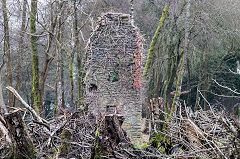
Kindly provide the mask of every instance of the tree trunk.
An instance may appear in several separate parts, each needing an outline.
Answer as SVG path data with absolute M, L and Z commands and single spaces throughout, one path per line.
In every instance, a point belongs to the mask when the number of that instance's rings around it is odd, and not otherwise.
M 124 120 L 124 117 L 121 115 L 117 114 L 113 114 L 109 112 L 108 111 L 109 114 L 104 117 L 104 119 L 100 125 L 101 125 L 97 130 L 95 134 L 96 142 L 95 140 L 94 147 L 93 146 L 92 149 L 91 159 L 95 159 L 102 158 L 102 156 L 106 156 L 111 155 L 115 156 L 112 158 L 118 158 L 117 155 L 117 153 L 115 154 L 117 148 L 121 147 L 120 143 L 122 143 L 122 145 L 124 149 L 130 147 L 130 140 L 127 136 L 127 133 L 122 129 L 122 125 Z
M 74 53 L 75 50 L 73 50 L 73 51 L 69 58 L 69 71 L 70 85 L 70 90 L 71 102 L 71 106 L 74 107 L 74 86 L 73 71 L 73 67 Z
M 2 6 L 4 22 L 4 52 L 6 56 L 7 60 L 7 77 L 8 85 L 11 86 L 12 86 L 12 72 L 11 61 L 11 57 L 10 50 L 11 52 L 10 43 L 9 29 L 8 22 L 8 17 L 7 13 L 6 0 L 2 0 Z M 8 95 L 8 106 L 13 106 L 13 97 L 12 93 L 9 92 Z
M 152 61 L 152 57 L 155 45 L 157 41 L 158 35 L 159 37 L 160 29 L 161 29 L 166 18 L 168 7 L 168 3 L 166 2 L 165 6 L 162 13 L 162 16 L 161 16 L 159 24 L 152 39 L 149 50 L 148 49 L 148 54 L 147 59 L 143 72 L 143 78 L 147 73 L 148 69 Z
M 183 55 L 180 69 L 177 82 L 176 90 L 173 101 L 171 109 L 171 115 L 175 109 L 175 102 L 178 101 L 179 101 L 179 99 L 182 87 L 182 84 L 184 73 L 187 67 L 187 63 L 189 48 L 189 35 L 190 19 L 190 8 L 191 0 L 187 0 L 186 15 L 186 21 L 185 38 L 185 42 Z
M 184 62 L 183 67 L 181 71 L 181 76 L 179 85 L 178 89 L 178 93 L 181 93 L 182 85 L 183 77 L 185 69 L 186 71 L 188 58 L 189 48 L 189 35 L 190 19 L 190 8 L 191 0 L 187 0 L 186 18 L 186 23 L 185 38 L 184 53 Z
M 72 132 L 71 134 L 70 130 L 64 129 L 63 131 L 62 129 L 61 140 L 61 144 L 59 149 L 58 156 L 60 158 L 65 158 L 69 157 L 66 155 L 70 152 L 71 148 L 71 142 L 70 144 L 72 137 Z
M 82 105 L 82 66 L 81 57 L 82 57 L 81 55 L 79 39 L 78 30 L 78 20 L 77 11 L 76 2 L 74 2 L 74 18 L 73 23 L 74 39 L 74 52 L 76 52 L 77 53 L 76 57 L 77 55 L 78 74 L 77 78 L 78 90 L 78 96 L 77 103 L 75 109 L 77 109 L 77 106 Z M 74 59 L 74 55 L 73 54 L 72 60 Z
M 204 71 L 203 73 L 204 83 L 204 90 L 203 95 L 206 99 L 207 97 L 207 89 L 208 85 L 207 76 L 207 65 L 206 52 L 206 48 L 203 52 L 203 65 L 204 69 L 203 67 Z M 207 110 L 207 104 L 206 100 L 203 100 L 203 110 Z
M 61 54 L 62 53 L 60 49 L 58 47 L 57 52 L 57 74 L 56 72 L 57 78 L 56 77 L 57 81 L 57 103 L 58 109 L 62 108 L 63 106 L 63 81 L 62 76 L 63 78 L 62 72 L 63 74 L 63 69 L 62 64 L 63 62 Z
M 25 123 L 22 118 L 21 114 L 18 110 L 7 114 L 5 114 L 5 119 L 9 135 L 13 144 L 13 155 L 12 157 L 17 159 L 26 158 L 36 158 L 37 151 L 36 150 L 33 144 L 33 142 L 29 134 Z
M 80 56 L 80 52 L 77 56 L 78 73 L 77 79 L 78 87 L 78 106 L 82 105 L 82 101 L 83 87 L 83 83 L 82 81 L 83 77 L 82 66 L 81 68 L 82 64 Z
M 39 82 L 39 66 L 38 51 L 37 39 L 38 40 L 37 36 L 35 36 L 36 32 L 36 24 L 37 6 L 37 0 L 32 0 L 31 3 L 30 21 L 30 29 L 31 37 L 30 39 L 31 43 L 32 59 L 32 74 L 33 78 L 32 83 L 32 91 L 34 106 L 34 108 L 38 114 L 39 113 L 42 113 L 42 117 L 43 115 L 43 108 L 41 105 L 40 91 Z M 40 108 L 40 112 L 39 111 Z
M 5 104 L 4 101 L 3 96 L 3 92 L 2 89 L 3 91 L 2 86 L 2 78 L 1 67 L 0 69 L 0 113 L 2 114 L 7 113 L 7 109 Z
M 53 37 L 53 36 L 54 35 L 50 34 L 49 33 L 48 38 L 45 50 L 43 66 L 42 67 L 40 75 L 40 85 L 41 99 L 42 103 L 44 99 L 44 93 L 45 83 L 49 69 L 50 66 L 56 55 L 56 52 L 53 53 L 52 56 L 49 55 L 50 49 L 52 45 Z M 53 34 L 54 32 L 56 27 L 57 17 L 58 13 L 55 18 L 53 18 L 52 7 L 52 0 L 49 2 L 51 6 L 50 17 L 51 15 L 50 19 L 51 19 L 50 21 L 51 25 L 50 30 Z
M 75 47 L 79 47 L 77 45 L 78 38 L 77 23 L 77 14 L 76 1 L 74 1 L 73 4 L 73 8 L 74 12 L 73 17 L 73 36 L 74 44 L 74 48 L 71 55 L 70 54 L 69 61 L 69 73 L 70 83 L 70 87 L 71 103 L 72 107 L 74 107 L 74 87 L 73 70 L 73 64 L 75 52 L 77 52 L 77 48 Z
M 240 76 L 240 62 L 238 60 L 237 62 L 237 70 L 236 68 L 237 72 L 236 70 L 237 74 L 239 74 Z
M 56 45 L 57 61 L 57 78 L 56 76 L 57 82 L 57 105 L 58 109 L 63 108 L 64 108 L 64 89 L 63 91 L 64 85 L 64 81 L 63 58 L 63 51 L 62 47 L 63 39 L 63 35 L 64 31 L 62 22 L 63 18 L 63 12 L 62 9 L 64 9 L 63 4 L 64 6 L 64 1 L 60 1 L 59 7 L 58 8 L 61 13 L 58 17 L 58 21 L 57 36 L 57 41 L 58 41 Z
M 3 96 L 2 81 L 2 69 L 4 65 L 4 56 L 2 56 L 2 64 L 0 66 L 0 114 L 3 114 L 8 112 L 7 108 L 4 102 Z
M 19 41 L 18 52 L 17 69 L 18 73 L 17 71 L 17 80 L 16 89 L 18 92 L 21 87 L 22 73 L 22 58 L 24 42 L 24 37 L 26 29 L 26 8 L 27 0 L 23 0 L 22 18 L 22 22 L 21 27 Z M 14 97 L 15 101 L 14 102 L 17 107 L 18 104 L 18 100 L 15 98 Z
M 177 39 L 178 39 L 176 44 L 169 44 L 168 54 L 168 58 L 167 75 L 167 81 L 165 85 L 164 95 L 165 111 L 165 112 L 169 112 L 169 111 L 171 107 L 171 94 L 172 88 L 174 84 L 174 80 L 175 82 L 178 67 L 181 60 L 182 54 L 182 52 L 180 53 L 181 40 L 182 36 L 180 32 L 178 36 L 177 35 Z M 173 36 L 171 37 L 175 36 L 173 34 L 169 36 Z M 174 50 L 178 50 L 176 52 L 176 54 Z M 176 34 L 175 32 L 174 34 Z

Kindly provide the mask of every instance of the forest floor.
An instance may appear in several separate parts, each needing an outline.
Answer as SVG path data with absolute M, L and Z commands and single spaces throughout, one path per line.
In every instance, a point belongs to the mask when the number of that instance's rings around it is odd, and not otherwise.
M 133 145 L 125 132 L 121 127 L 124 117 L 118 114 L 110 114 L 103 116 L 101 114 L 95 115 L 81 111 L 77 111 L 71 114 L 63 114 L 53 119 L 47 123 L 41 122 L 34 120 L 27 124 L 26 131 L 29 133 L 36 151 L 35 156 L 38 158 L 122 158 L 205 158 L 239 158 L 240 142 L 240 127 L 239 118 L 228 114 L 223 111 L 219 111 L 213 108 L 207 111 L 199 110 L 194 112 L 188 107 L 179 105 L 171 118 L 169 122 L 158 120 L 152 122 L 153 129 L 148 132 L 152 134 L 149 142 L 142 145 Z M 4 135 L 2 134 L 0 151 L 1 159 L 11 155 L 11 146 L 4 139 Z M 1 126 L 5 125 L 8 130 L 10 130 L 8 120 L 11 116 L 10 112 L 5 118 L 6 122 Z M 13 143 L 19 143 L 14 136 L 14 131 L 9 131 L 10 137 Z M 20 145 L 12 144 L 16 147 Z M 14 111 L 16 112 L 20 114 L 20 111 Z M 164 125 L 164 129 L 160 128 Z

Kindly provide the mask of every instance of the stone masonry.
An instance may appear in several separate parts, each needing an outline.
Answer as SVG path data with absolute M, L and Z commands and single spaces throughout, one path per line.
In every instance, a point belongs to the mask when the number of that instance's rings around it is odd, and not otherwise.
M 142 59 L 141 51 L 142 46 L 141 41 L 142 39 L 138 32 L 138 29 L 131 23 L 130 16 L 131 15 L 118 13 L 107 13 L 98 19 L 96 30 L 94 30 L 87 46 L 87 62 L 85 66 L 86 74 L 84 81 L 86 86 L 86 90 L 84 103 L 88 106 L 88 110 L 94 113 L 99 113 L 104 114 L 106 111 L 106 107 L 116 106 L 117 110 L 115 113 L 123 115 L 125 119 L 122 127 L 126 130 L 128 135 L 133 143 L 139 143 L 141 136 L 142 109 L 141 86 L 141 57 Z

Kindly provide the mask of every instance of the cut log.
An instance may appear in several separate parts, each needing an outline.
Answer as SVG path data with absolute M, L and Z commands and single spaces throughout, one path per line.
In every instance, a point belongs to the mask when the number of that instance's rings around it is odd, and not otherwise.
M 37 152 L 33 144 L 33 142 L 29 134 L 28 135 L 28 130 L 26 125 L 22 118 L 21 114 L 19 110 L 17 110 L 10 113 L 5 114 L 4 116 L 9 134 L 10 137 L 12 141 L 13 152 L 12 153 L 13 156 L 12 157 L 17 159 L 28 158 L 36 158 L 37 156 Z

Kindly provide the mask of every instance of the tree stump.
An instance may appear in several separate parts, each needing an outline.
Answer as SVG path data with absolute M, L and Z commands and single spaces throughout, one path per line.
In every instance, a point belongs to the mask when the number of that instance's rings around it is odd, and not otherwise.
M 97 130 L 96 135 L 96 141 L 94 147 L 92 151 L 92 159 L 101 158 L 101 156 L 113 156 L 115 159 L 116 157 L 115 151 L 124 147 L 126 148 L 132 144 L 130 144 L 130 140 L 127 136 L 127 133 L 123 130 L 121 126 L 124 120 L 124 118 L 122 115 L 116 114 L 110 114 L 106 115 L 104 120 L 99 129 Z
M 69 157 L 66 155 L 70 152 L 71 148 L 71 144 L 70 141 L 71 143 L 72 133 L 71 134 L 70 130 L 64 129 L 63 131 L 62 129 L 61 140 L 61 144 L 59 149 L 58 158 L 65 158 Z
M 25 123 L 22 118 L 21 113 L 20 114 L 19 110 L 17 110 L 10 113 L 5 114 L 4 118 L 5 118 L 6 123 L 10 138 L 11 138 L 12 142 L 13 151 L 12 153 L 12 157 L 16 159 L 33 159 L 37 157 L 37 152 L 33 144 L 33 142 L 29 134 L 28 133 L 27 127 Z

